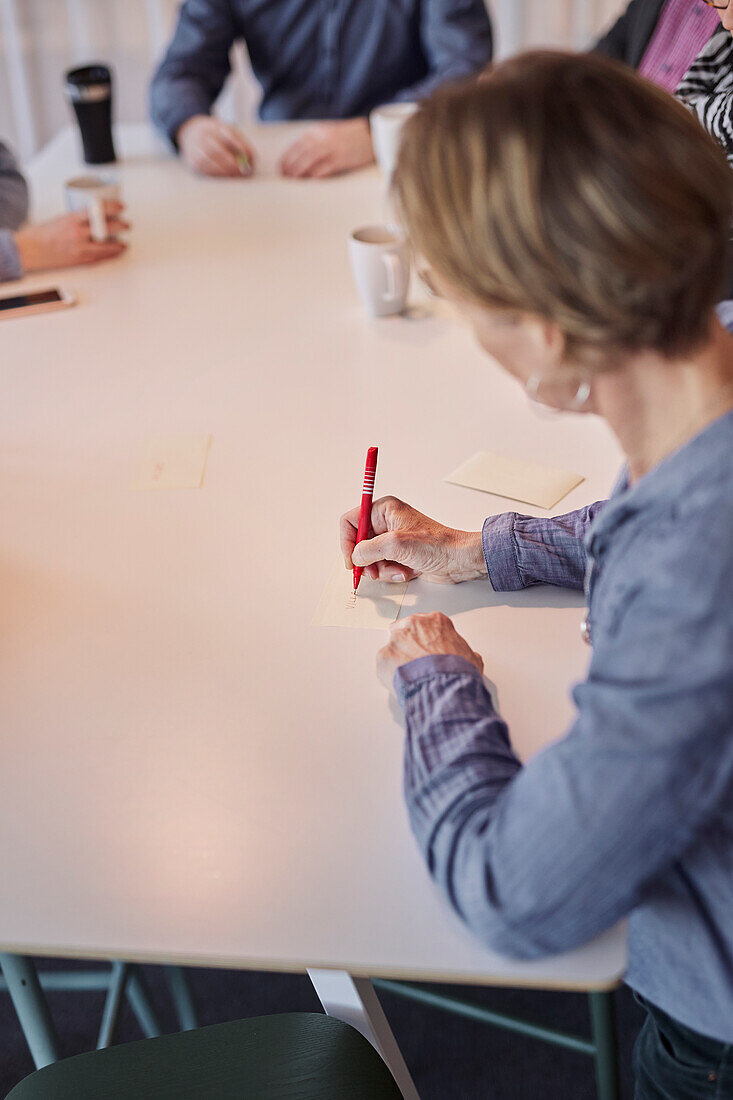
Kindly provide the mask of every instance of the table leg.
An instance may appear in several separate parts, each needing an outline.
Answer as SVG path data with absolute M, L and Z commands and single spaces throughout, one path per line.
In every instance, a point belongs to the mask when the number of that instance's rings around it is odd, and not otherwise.
M 188 981 L 184 970 L 179 966 L 168 965 L 164 967 L 172 998 L 178 1017 L 180 1027 L 182 1031 L 198 1029 L 199 1025 L 196 1010 Z
M 97 1050 L 107 1049 L 112 1043 L 122 1000 L 124 996 L 129 978 L 130 964 L 120 961 L 114 961 L 112 965 L 108 989 L 98 1036 Z
M 594 1044 L 596 1048 L 595 1065 L 598 1100 L 620 1100 L 620 1087 L 618 1069 L 618 1056 L 614 996 L 612 992 L 595 992 L 589 994 L 589 1001 Z
M 35 1065 L 39 1069 L 58 1060 L 58 1041 L 47 1003 L 40 984 L 34 963 L 27 957 L 2 953 L 0 957 L 0 964 L 20 1025 L 25 1037 Z
M 345 971 L 322 969 L 309 969 L 307 973 L 326 1013 L 354 1027 L 373 1045 L 389 1068 L 405 1100 L 419 1100 L 419 1096 L 374 989 L 369 979 L 355 978 Z
M 154 1009 L 150 1001 L 145 981 L 139 966 L 131 963 L 127 983 L 127 998 L 142 1030 L 144 1037 L 149 1039 L 158 1037 L 163 1033 Z

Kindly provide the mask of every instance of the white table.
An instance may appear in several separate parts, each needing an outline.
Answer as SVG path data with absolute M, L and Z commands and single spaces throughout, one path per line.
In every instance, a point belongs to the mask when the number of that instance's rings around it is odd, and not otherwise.
M 193 178 L 143 127 L 122 128 L 120 174 L 134 227 L 128 256 L 112 264 L 26 279 L 24 286 L 62 285 L 78 292 L 76 309 L 1 324 L 0 474 L 3 504 L 0 695 L 4 729 L 0 797 L 0 873 L 5 888 L 0 917 L 0 951 L 291 971 L 314 970 L 314 980 L 381 977 L 590 990 L 613 988 L 625 969 L 625 933 L 620 926 L 581 950 L 532 964 L 505 960 L 471 938 L 433 887 L 410 832 L 401 792 L 403 737 L 395 710 L 373 674 L 380 633 L 315 627 L 310 620 L 337 554 L 337 518 L 359 498 L 364 452 L 372 442 L 381 446 L 377 493 L 393 492 L 450 525 L 477 530 L 485 515 L 521 505 L 446 484 L 442 477 L 483 447 L 578 470 L 587 478 L 556 510 L 565 511 L 607 494 L 619 463 L 618 449 L 601 424 L 589 417 L 540 419 L 517 386 L 489 362 L 443 304 L 422 303 L 412 316 L 368 321 L 351 282 L 345 245 L 349 229 L 381 219 L 384 202 L 376 169 L 326 183 L 278 180 L 272 167 L 294 128 L 282 125 L 253 132 L 263 172 L 250 182 Z M 452 589 L 415 583 L 411 610 L 443 609 L 483 657 L 522 757 L 563 733 L 572 715 L 569 686 L 583 675 L 589 653 L 580 640 L 581 597 L 545 587 L 503 596 L 476 582 Z M 138 448 L 144 438 L 188 433 L 214 436 L 203 490 L 144 492 L 133 489 Z M 60 211 L 62 181 L 78 169 L 76 137 L 67 130 L 39 155 L 30 171 L 37 218 Z

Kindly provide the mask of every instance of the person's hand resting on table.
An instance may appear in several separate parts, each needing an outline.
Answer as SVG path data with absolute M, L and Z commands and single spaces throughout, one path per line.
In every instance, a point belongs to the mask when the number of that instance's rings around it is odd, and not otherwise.
M 283 175 L 296 178 L 325 178 L 357 169 L 374 162 L 374 154 L 369 125 L 366 117 L 353 119 L 319 122 L 308 129 L 290 147 L 283 156 L 280 166 Z
M 176 140 L 183 159 L 193 171 L 203 175 L 218 177 L 246 177 L 252 175 L 255 161 L 253 150 L 236 128 L 215 117 L 201 114 L 193 116 L 181 125 L 176 134 Z
M 381 682 L 388 690 L 392 690 L 395 673 L 398 668 L 421 657 L 451 655 L 462 657 L 472 664 L 483 674 L 483 660 L 458 633 L 449 618 L 440 611 L 427 614 L 416 614 L 390 624 L 390 641 L 377 654 L 377 675 Z
M 370 578 L 396 583 L 422 576 L 433 582 L 451 584 L 488 576 L 481 541 L 481 532 L 465 532 L 446 527 L 431 519 L 394 497 L 388 496 L 373 502 L 371 518 L 373 537 L 364 540 L 355 547 L 359 518 L 359 508 L 352 509 L 340 518 L 340 543 L 346 567 L 361 566 Z
M 88 214 L 82 211 L 66 214 L 49 221 L 28 226 L 15 232 L 14 237 L 23 273 L 88 264 L 116 258 L 127 249 L 126 243 L 117 239 L 102 241 L 92 241 Z M 110 238 L 116 238 L 118 234 L 131 228 L 129 223 L 122 218 L 124 207 L 122 203 L 109 201 L 104 204 L 107 223 Z

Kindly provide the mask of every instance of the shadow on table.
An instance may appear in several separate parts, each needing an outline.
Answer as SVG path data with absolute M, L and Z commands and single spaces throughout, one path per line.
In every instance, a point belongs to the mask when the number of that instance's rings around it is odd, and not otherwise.
M 516 592 L 494 592 L 486 580 L 481 580 L 455 585 L 442 585 L 419 580 L 411 582 L 399 618 L 403 619 L 410 615 L 440 611 L 451 617 L 467 612 L 501 606 L 521 608 L 585 608 L 585 599 L 583 592 L 546 585 L 539 585 Z M 404 729 L 404 718 L 402 710 L 394 695 L 390 692 L 389 701 L 390 712 L 395 721 Z M 496 685 L 484 675 L 484 682 L 491 695 L 496 710 L 501 713 L 498 690 Z
M 585 604 L 584 592 L 547 585 L 539 585 L 515 592 L 494 592 L 487 580 L 478 580 L 456 585 L 435 584 L 422 580 L 411 581 L 399 618 L 412 614 L 441 611 L 450 616 L 457 615 L 475 610 L 500 606 L 519 608 L 583 608 Z

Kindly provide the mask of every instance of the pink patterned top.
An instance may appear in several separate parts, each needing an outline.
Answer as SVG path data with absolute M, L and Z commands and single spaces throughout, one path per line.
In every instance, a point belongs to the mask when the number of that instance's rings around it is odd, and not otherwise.
M 640 63 L 639 71 L 643 76 L 673 93 L 690 66 L 719 24 L 719 13 L 701 0 L 666 0 L 656 27 Z

